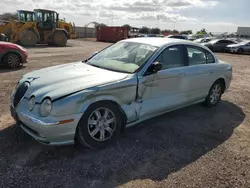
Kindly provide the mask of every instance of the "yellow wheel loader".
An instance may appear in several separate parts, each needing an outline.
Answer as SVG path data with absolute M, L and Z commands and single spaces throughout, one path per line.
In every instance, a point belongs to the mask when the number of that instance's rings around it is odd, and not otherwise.
M 59 20 L 59 14 L 55 11 L 40 9 L 36 9 L 33 11 L 18 10 L 18 21 L 12 20 L 8 21 L 4 21 L 2 25 L 0 23 L 0 33 L 4 34 L 8 41 L 15 43 L 19 43 L 24 46 L 33 46 L 37 44 L 49 44 L 59 46 L 65 46 L 69 38 L 75 37 L 72 25 L 69 23 L 63 22 Z

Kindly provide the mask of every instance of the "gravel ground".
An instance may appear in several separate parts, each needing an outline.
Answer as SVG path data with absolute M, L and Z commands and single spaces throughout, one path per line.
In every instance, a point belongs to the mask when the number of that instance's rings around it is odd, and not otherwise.
M 73 40 L 68 42 L 68 47 L 56 48 L 43 46 L 29 49 L 29 64 L 20 70 L 12 71 L 0 68 L 0 187 L 65 187 L 69 188 L 86 187 L 170 187 L 218 187 L 222 188 L 241 187 L 250 187 L 250 92 L 250 56 L 246 55 L 222 54 L 216 54 L 220 59 L 233 64 L 233 80 L 229 91 L 224 95 L 221 103 L 215 108 L 208 109 L 200 105 L 196 105 L 172 112 L 150 120 L 128 129 L 117 142 L 104 149 L 98 150 L 85 149 L 73 146 L 62 146 L 58 147 L 46 146 L 40 144 L 25 133 L 16 125 L 10 116 L 9 107 L 9 100 L 10 94 L 22 74 L 45 67 L 84 59 L 95 51 L 103 48 L 110 44 L 77 40 Z

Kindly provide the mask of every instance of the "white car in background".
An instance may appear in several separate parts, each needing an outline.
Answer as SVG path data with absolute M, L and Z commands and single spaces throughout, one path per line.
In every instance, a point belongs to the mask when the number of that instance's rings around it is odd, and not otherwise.
M 193 42 L 200 43 L 204 43 L 209 42 L 214 39 L 216 38 L 214 37 L 210 37 L 206 38 L 200 38 L 193 41 Z
M 237 44 L 235 44 L 227 45 L 226 50 L 226 51 L 235 53 L 239 53 L 250 52 L 250 41 L 244 41 L 242 42 L 241 42 Z

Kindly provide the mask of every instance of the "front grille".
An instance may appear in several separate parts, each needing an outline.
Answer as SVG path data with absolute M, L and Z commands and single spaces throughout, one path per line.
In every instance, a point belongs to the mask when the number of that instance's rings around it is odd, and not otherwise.
M 13 103 L 14 107 L 16 107 L 22 99 L 24 96 L 27 90 L 28 90 L 29 84 L 28 82 L 25 82 L 23 83 L 19 86 L 18 87 L 15 94 L 14 93 L 14 98 Z

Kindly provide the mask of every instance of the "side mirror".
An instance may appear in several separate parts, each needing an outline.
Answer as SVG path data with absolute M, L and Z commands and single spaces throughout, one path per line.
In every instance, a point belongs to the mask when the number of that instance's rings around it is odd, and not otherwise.
M 153 62 L 149 67 L 146 73 L 146 75 L 152 74 L 156 73 L 161 70 L 163 66 L 162 63 L 158 62 Z

